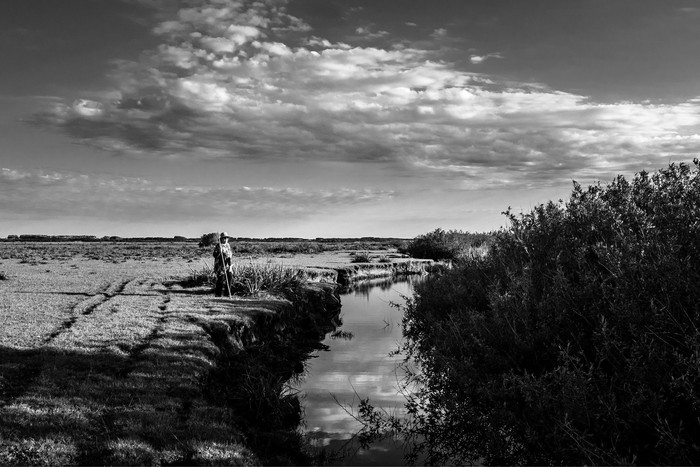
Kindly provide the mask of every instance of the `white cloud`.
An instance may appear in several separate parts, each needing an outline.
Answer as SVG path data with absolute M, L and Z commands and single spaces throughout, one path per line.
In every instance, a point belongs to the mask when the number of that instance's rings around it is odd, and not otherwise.
M 83 117 L 95 117 L 100 116 L 103 112 L 103 106 L 101 103 L 89 100 L 83 99 L 78 99 L 72 103 L 72 108 L 75 113 Z
M 144 55 L 141 63 L 118 62 L 113 77 L 119 86 L 100 102 L 83 100 L 71 105 L 56 105 L 34 117 L 36 123 L 62 129 L 82 142 L 108 151 L 182 157 L 367 161 L 383 161 L 407 173 L 454 178 L 471 187 L 524 186 L 567 183 L 571 178 L 582 180 L 611 176 L 620 171 L 664 164 L 670 158 L 686 157 L 699 151 L 700 109 L 695 101 L 674 105 L 643 103 L 594 104 L 584 96 L 524 84 L 500 83 L 496 78 L 467 73 L 441 61 L 431 60 L 435 52 L 413 48 L 353 47 L 311 34 L 309 25 L 285 12 L 285 1 L 188 0 L 186 8 L 177 11 L 162 2 L 148 2 L 162 10 L 163 21 L 153 29 L 163 44 Z M 474 64 L 502 56 L 494 53 L 469 57 Z M 389 34 L 363 25 L 356 32 L 361 35 Z M 434 30 L 435 39 L 447 36 L 446 29 Z
M 470 62 L 474 64 L 478 64 L 482 63 L 486 60 L 492 58 L 503 58 L 501 54 L 495 53 L 491 54 L 481 55 L 471 55 L 470 58 Z
M 371 41 L 385 37 L 389 35 L 389 32 L 384 30 L 377 31 L 373 31 L 372 26 L 362 26 L 356 28 L 355 33 L 358 35 L 351 37 L 356 40 L 360 39 L 361 40 Z

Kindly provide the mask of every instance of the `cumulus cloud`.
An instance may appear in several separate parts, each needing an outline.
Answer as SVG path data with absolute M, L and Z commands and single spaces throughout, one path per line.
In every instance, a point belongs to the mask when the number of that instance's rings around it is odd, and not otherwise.
M 63 130 L 79 141 L 115 153 L 198 158 L 328 160 L 388 163 L 394 170 L 460 180 L 464 187 L 527 186 L 609 177 L 620 171 L 664 163 L 670 158 L 687 157 L 700 149 L 700 109 L 696 100 L 675 105 L 643 103 L 598 104 L 581 95 L 554 91 L 545 87 L 501 82 L 496 78 L 469 73 L 437 58 L 434 51 L 411 47 L 354 46 L 315 35 L 308 24 L 286 12 L 286 0 L 186 0 L 175 4 L 153 0 L 135 0 L 159 10 L 161 22 L 152 29 L 162 44 L 144 54 L 140 62 L 115 62 L 114 87 L 102 99 L 60 103 L 33 117 L 33 123 Z M 475 55 L 465 58 L 476 64 L 500 55 Z M 440 28 L 432 34 L 438 40 L 448 33 Z M 373 34 L 362 25 L 357 34 Z
M 22 215 L 46 218 L 66 216 L 89 216 L 94 219 L 123 220 L 190 218 L 197 219 L 242 216 L 249 218 L 263 218 L 273 216 L 277 218 L 297 218 L 335 210 L 342 206 L 355 206 L 375 203 L 392 198 L 395 193 L 390 190 L 358 189 L 340 188 L 333 190 L 303 190 L 291 188 L 242 186 L 218 188 L 198 186 L 180 186 L 156 184 L 147 179 L 128 177 L 112 177 L 59 172 L 25 171 L 0 167 L 0 211 L 10 215 Z M 41 203 L 36 203 L 35 199 L 41 199 Z

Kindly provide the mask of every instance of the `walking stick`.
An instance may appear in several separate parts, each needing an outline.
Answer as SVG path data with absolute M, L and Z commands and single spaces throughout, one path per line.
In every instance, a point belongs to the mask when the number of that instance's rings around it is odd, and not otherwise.
M 224 274 L 226 282 L 228 297 L 229 298 L 231 298 L 230 284 L 229 283 L 228 276 L 228 272 L 226 266 L 225 259 L 223 255 L 221 244 L 221 237 L 219 237 L 219 244 L 218 242 L 219 248 L 220 256 L 222 263 L 223 268 L 224 266 Z

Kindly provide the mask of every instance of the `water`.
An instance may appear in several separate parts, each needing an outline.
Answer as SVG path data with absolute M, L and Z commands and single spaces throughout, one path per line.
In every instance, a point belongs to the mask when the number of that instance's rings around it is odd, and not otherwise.
M 413 283 L 420 278 L 409 278 L 399 282 L 383 281 L 363 283 L 354 291 L 341 295 L 343 325 L 338 329 L 343 333 L 351 333 L 353 337 L 328 335 L 324 341 L 330 350 L 316 353 L 307 363 L 307 375 L 298 388 L 304 398 L 306 430 L 313 440 L 314 445 L 330 452 L 343 451 L 344 457 L 336 462 L 340 465 L 403 465 L 403 447 L 399 440 L 387 440 L 372 446 L 366 450 L 361 449 L 353 436 L 361 429 L 361 424 L 353 418 L 360 400 L 369 397 L 372 406 L 383 408 L 391 413 L 402 413 L 405 399 L 399 390 L 402 373 L 397 367 L 402 357 L 388 355 L 397 349 L 402 336 L 401 322 L 402 309 L 396 306 L 405 304 L 404 298 L 412 295 Z

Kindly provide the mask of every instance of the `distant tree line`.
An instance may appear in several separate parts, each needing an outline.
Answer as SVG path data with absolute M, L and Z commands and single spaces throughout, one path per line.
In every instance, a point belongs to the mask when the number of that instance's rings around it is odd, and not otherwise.
M 104 236 L 100 237 L 93 235 L 52 235 L 32 234 L 8 235 L 6 239 L 0 238 L 0 242 L 167 242 L 198 242 L 200 247 L 212 246 L 218 241 L 219 233 L 213 232 L 205 234 L 198 238 L 187 237 L 178 235 L 171 237 L 159 237 L 155 236 L 137 237 Z M 264 238 L 236 237 L 231 240 L 237 243 L 260 244 L 296 244 L 310 246 L 319 245 L 335 245 L 355 243 L 373 244 L 379 244 L 397 247 L 405 243 L 407 239 L 393 238 L 371 237 L 339 238 L 321 238 L 309 239 L 294 237 L 272 237 Z
M 130 237 L 108 236 L 99 237 L 92 235 L 50 235 L 28 234 L 20 235 L 8 235 L 7 240 L 0 239 L 0 241 L 19 242 L 103 242 L 107 241 L 112 242 L 196 242 L 197 238 L 188 238 L 183 236 L 165 237 Z
M 376 244 L 398 248 L 406 243 L 407 239 L 388 237 L 389 238 L 379 237 L 318 238 L 310 239 L 294 237 L 274 237 L 262 238 L 240 237 L 231 237 L 231 242 L 239 244 L 274 244 L 278 245 L 291 244 L 301 245 L 305 248 L 313 248 L 318 244 L 318 251 L 327 250 L 323 245 L 332 245 L 355 244 L 361 243 L 369 245 Z M 212 246 L 218 242 L 219 236 L 218 232 L 204 233 L 199 239 L 199 246 L 202 247 Z M 274 245 L 268 245 L 267 250 L 274 247 Z

